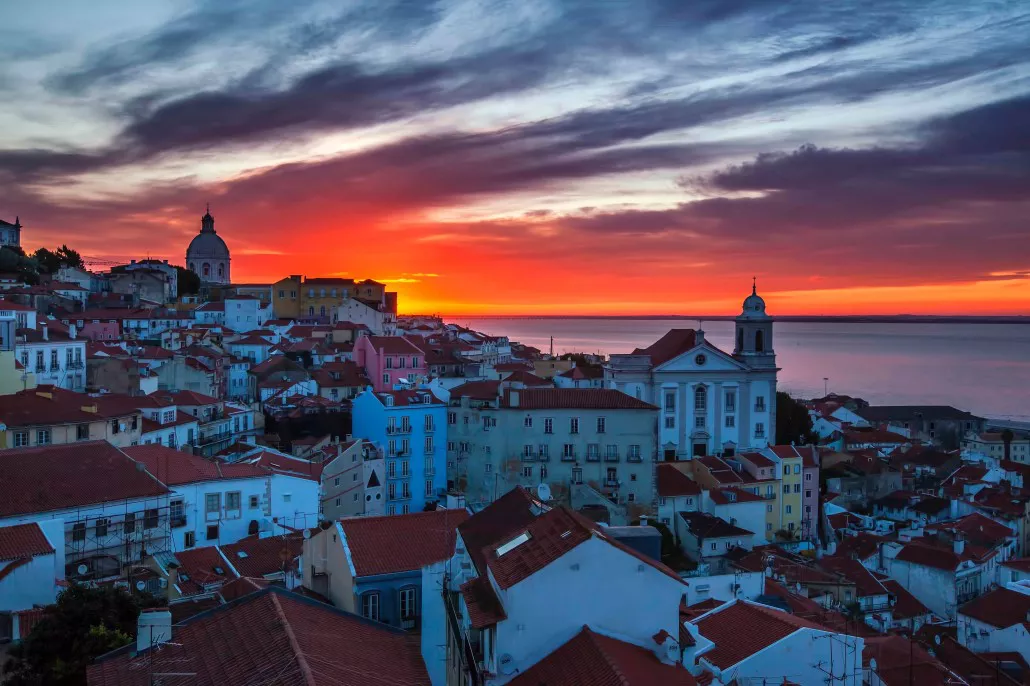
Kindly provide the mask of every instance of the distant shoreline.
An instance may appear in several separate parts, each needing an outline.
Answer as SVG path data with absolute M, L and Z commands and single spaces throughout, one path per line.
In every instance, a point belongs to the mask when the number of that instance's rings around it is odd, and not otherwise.
M 957 315 L 949 316 L 919 315 L 803 315 L 793 316 L 772 316 L 773 321 L 802 323 L 807 322 L 864 324 L 869 323 L 927 324 L 1030 324 L 1030 316 L 1022 315 L 996 316 Z M 683 320 L 718 321 L 733 321 L 736 317 L 732 315 L 660 315 L 439 315 L 446 321 L 454 321 L 484 319 L 552 320 L 556 319 L 577 320 Z

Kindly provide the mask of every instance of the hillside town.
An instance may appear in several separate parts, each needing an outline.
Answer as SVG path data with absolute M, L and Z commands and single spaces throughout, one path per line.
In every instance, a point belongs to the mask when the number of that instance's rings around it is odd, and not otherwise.
M 20 270 L 0 274 L 0 663 L 11 683 L 30 683 L 32 652 L 45 649 L 78 598 L 114 593 L 132 608 L 120 629 L 97 618 L 89 631 L 122 635 L 82 663 L 81 684 L 370 684 L 453 686 L 570 686 L 582 684 L 1004 685 L 1030 683 L 1030 428 L 945 406 L 883 406 L 843 394 L 794 399 L 778 390 L 775 320 L 753 282 L 745 285 L 732 350 L 719 349 L 697 328 L 673 328 L 646 347 L 611 355 L 556 354 L 429 316 L 401 315 L 398 294 L 376 280 L 288 274 L 270 284 L 233 281 L 231 252 L 208 209 L 184 255 L 184 268 L 144 256 L 101 272 L 65 262 L 28 280 Z M 0 220 L 3 249 L 18 253 L 30 227 Z

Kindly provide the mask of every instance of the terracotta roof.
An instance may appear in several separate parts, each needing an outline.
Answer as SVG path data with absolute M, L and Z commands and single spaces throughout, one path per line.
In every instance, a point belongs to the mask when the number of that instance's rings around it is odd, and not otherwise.
M 346 519 L 340 522 L 357 576 L 361 577 L 417 570 L 426 565 L 449 558 L 454 552 L 457 527 L 470 517 L 464 509 L 439 509 L 434 511 L 400 515 Z
M 517 584 L 592 537 L 590 530 L 563 508 L 555 508 L 537 516 L 525 527 L 515 532 L 508 538 L 497 541 L 487 546 L 484 552 L 486 563 L 500 589 L 505 590 Z M 509 548 L 513 542 L 524 536 L 525 541 L 511 549 L 502 552 L 501 548 Z
M 658 366 L 691 349 L 696 346 L 696 331 L 692 329 L 672 329 L 660 339 L 646 348 L 638 348 L 633 351 L 632 355 L 650 355 L 652 362 L 652 366 Z
M 137 469 L 137 462 L 105 440 L 0 451 L 0 474 L 5 474 L 0 501 L 0 517 L 42 512 L 134 498 L 160 497 L 170 493 L 166 487 L 144 470 Z
M 834 572 L 841 575 L 848 580 L 855 584 L 858 597 L 864 597 L 888 594 L 887 589 L 874 577 L 872 573 L 859 562 L 850 558 L 834 556 L 820 558 L 818 562 L 819 566 L 826 570 Z
M 216 588 L 222 584 L 239 576 L 231 562 L 225 559 L 216 546 L 206 546 L 180 551 L 175 554 L 175 559 L 178 564 L 178 575 L 175 583 L 181 594 L 185 596 L 195 595 L 211 592 L 205 587 Z
M 407 338 L 402 336 L 367 336 L 362 338 L 367 341 L 377 352 L 381 351 L 387 355 L 416 355 L 421 356 L 425 353 Z
M 679 512 L 678 516 L 686 523 L 689 530 L 700 539 L 752 536 L 753 532 L 734 525 L 719 517 L 703 512 Z
M 885 577 L 878 580 L 897 601 L 892 609 L 892 617 L 897 620 L 926 616 L 932 614 L 930 610 L 896 580 Z
M 0 396 L 0 421 L 11 427 L 44 426 L 95 422 L 139 413 L 139 406 L 132 402 L 124 402 L 129 396 L 114 395 L 95 397 L 47 385 L 43 385 L 33 389 L 23 390 L 12 394 Z M 96 408 L 96 412 L 86 411 L 87 407 Z
M 865 638 L 862 656 L 864 666 L 869 667 L 873 658 L 876 662 L 875 672 L 883 686 L 901 686 L 907 684 L 918 684 L 922 686 L 950 686 L 956 683 L 950 672 L 941 662 L 931 655 L 919 644 L 906 637 L 894 635 Z
M 220 546 L 221 552 L 232 564 L 242 577 L 262 578 L 280 573 L 286 569 L 296 570 L 298 559 L 303 552 L 303 533 L 293 533 L 284 536 L 278 535 L 261 538 L 254 536 L 248 536 L 235 543 Z
M 970 514 L 955 520 L 928 525 L 926 528 L 930 530 L 946 530 L 962 534 L 965 540 L 976 545 L 986 547 L 993 547 L 1004 544 L 1008 539 L 1016 535 L 1014 531 L 1006 525 L 998 522 L 978 512 Z
M 429 686 L 430 682 L 421 656 L 420 637 L 340 610 L 280 588 L 268 587 L 188 619 L 173 629 L 173 643 L 162 646 L 161 650 L 135 654 L 135 643 L 103 656 L 88 668 L 87 679 L 88 686 L 144 686 L 151 683 L 150 673 L 182 672 L 186 663 L 196 685 L 273 683 L 279 686 Z
M 691 496 L 698 496 L 702 493 L 700 486 L 693 480 L 673 465 L 669 463 L 658 463 L 657 468 L 657 487 L 658 495 L 662 497 Z
M 455 387 L 450 390 L 450 398 L 455 399 L 463 397 L 467 397 L 477 400 L 494 400 L 498 399 L 500 388 L 500 381 L 485 380 L 481 381 L 472 381 L 464 383 Z
M 671 686 L 693 686 L 697 683 L 688 671 L 680 665 L 669 665 L 661 662 L 652 650 L 602 635 L 584 626 L 581 632 L 509 682 L 513 686 L 579 686 L 588 684 L 592 686 L 649 686 L 659 684 Z
M 55 550 L 37 523 L 30 523 L 10 526 L 0 527 L 0 562 L 23 558 L 27 558 L 54 553 Z
M 488 578 L 484 575 L 475 578 L 463 584 L 460 588 L 469 616 L 472 628 L 479 629 L 494 625 L 508 617 Z
M 1007 628 L 1014 625 L 1027 623 L 1028 612 L 1030 612 L 1030 595 L 1003 587 L 999 587 L 959 607 L 958 614 L 965 615 L 1000 629 Z
M 502 405 L 506 407 L 517 407 L 521 409 L 550 409 L 639 410 L 658 410 L 655 406 L 614 389 L 586 388 L 555 388 L 553 389 L 507 389 L 504 393 Z M 512 403 L 516 393 L 518 397 L 517 403 Z
M 739 599 L 718 610 L 693 621 L 701 635 L 715 644 L 711 649 L 698 656 L 722 670 L 728 669 L 747 658 L 804 628 L 826 631 L 824 627 L 808 620 L 762 605 Z
M 501 540 L 528 526 L 540 511 L 541 503 L 520 486 L 508 492 L 458 526 L 458 531 L 475 566 L 480 575 L 486 575 L 486 563 L 485 548 L 491 544 Z
M 148 471 L 162 482 L 171 486 L 220 480 L 251 478 L 264 478 L 269 476 L 269 471 L 257 465 L 247 464 L 229 464 L 218 461 L 206 459 L 167 447 L 154 444 L 125 447 L 124 452 L 134 459 L 146 465 Z
M 698 463 L 707 468 L 713 478 L 715 478 L 720 484 L 735 483 L 740 483 L 744 479 L 731 466 L 718 457 L 712 456 L 706 456 L 695 458 L 694 462 Z
M 528 371 L 522 370 L 517 370 L 507 375 L 503 380 L 506 383 L 520 383 L 530 388 L 535 387 L 553 387 L 553 382 L 538 376 Z
M 958 568 L 964 558 L 954 553 L 952 549 L 932 545 L 922 542 L 910 542 L 899 551 L 895 558 L 897 560 L 923 566 L 952 571 Z
M 753 464 L 756 468 L 775 468 L 775 463 L 771 459 L 763 455 L 757 451 L 742 451 L 739 455 L 740 458 L 745 459 Z
M 911 442 L 911 439 L 897 433 L 881 429 L 861 427 L 851 427 L 843 431 L 845 444 L 848 445 L 868 443 L 901 444 Z
M 1023 557 L 1021 558 L 1014 558 L 1000 563 L 1000 565 L 1024 572 L 1030 573 L 1030 557 Z
M 320 482 L 324 464 L 275 452 L 263 451 L 259 453 L 249 456 L 244 460 L 247 464 L 258 465 L 275 473 Z
M 592 365 L 578 365 L 558 375 L 562 377 L 574 380 L 590 380 L 603 378 L 604 372 L 603 367 Z

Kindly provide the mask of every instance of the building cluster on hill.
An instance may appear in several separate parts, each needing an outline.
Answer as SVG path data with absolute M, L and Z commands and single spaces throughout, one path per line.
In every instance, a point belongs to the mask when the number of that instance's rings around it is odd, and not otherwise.
M 72 269 L 38 286 L 0 281 L 0 638 L 0 642 L 23 640 L 68 586 L 116 587 L 158 598 L 167 606 L 141 612 L 135 642 L 98 658 L 88 669 L 89 684 L 153 683 L 154 674 L 187 678 L 184 683 L 288 683 L 561 686 L 579 684 L 1004 684 L 1030 679 L 1030 483 L 1030 436 L 949 407 L 879 407 L 839 394 L 803 402 L 812 420 L 812 443 L 777 441 L 777 372 L 773 321 L 755 287 L 742 303 L 732 352 L 714 346 L 700 329 L 674 329 L 647 347 L 604 358 L 559 359 L 534 348 L 428 317 L 397 316 L 397 296 L 375 281 L 292 275 L 270 284 L 233 283 L 230 253 L 207 212 L 185 260 L 201 282 L 199 295 L 178 296 L 175 268 L 147 259 L 99 275 Z

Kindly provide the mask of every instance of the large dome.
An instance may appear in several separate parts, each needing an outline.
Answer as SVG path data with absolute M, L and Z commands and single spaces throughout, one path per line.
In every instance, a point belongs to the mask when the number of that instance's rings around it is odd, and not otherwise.
M 188 259 L 227 259 L 230 257 L 229 250 L 224 240 L 213 232 L 203 232 L 194 237 L 187 249 L 187 255 Z

